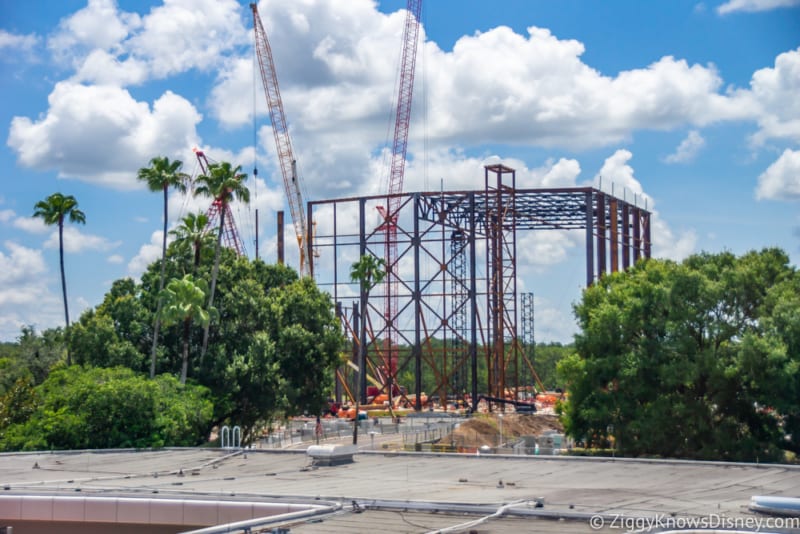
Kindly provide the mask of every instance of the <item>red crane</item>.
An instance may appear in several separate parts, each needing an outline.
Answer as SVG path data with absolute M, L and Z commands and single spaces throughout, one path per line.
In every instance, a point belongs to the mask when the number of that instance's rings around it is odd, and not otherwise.
M 250 3 L 254 22 L 255 45 L 263 84 L 267 101 L 287 199 L 289 206 L 299 248 L 299 271 L 301 276 L 306 275 L 308 228 L 305 215 L 301 180 L 297 173 L 297 168 L 282 103 L 275 66 L 269 42 L 258 12 L 256 3 Z
M 215 198 L 206 213 L 208 220 L 206 227 L 206 231 L 211 231 L 218 228 L 222 209 L 224 209 L 225 213 L 222 239 L 223 245 L 235 251 L 238 256 L 246 255 L 244 244 L 240 237 L 232 212 L 228 203 L 223 203 L 219 198 Z M 208 159 L 202 150 L 195 148 L 193 149 L 203 174 L 208 176 L 208 171 L 209 163 Z
M 386 376 L 390 383 L 396 373 L 398 337 L 396 321 L 398 309 L 397 218 L 401 200 L 400 195 L 403 191 L 403 184 L 412 102 L 417 47 L 422 0 L 408 0 L 406 17 L 403 32 L 402 53 L 399 78 L 397 102 L 387 205 L 378 207 L 383 220 L 380 228 L 385 234 L 386 289 L 385 296 L 386 343 L 384 361 Z

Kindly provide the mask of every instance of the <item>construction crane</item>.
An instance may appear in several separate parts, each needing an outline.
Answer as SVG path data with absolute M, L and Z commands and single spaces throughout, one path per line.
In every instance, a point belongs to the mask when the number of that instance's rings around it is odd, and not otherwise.
M 224 246 L 235 251 L 238 256 L 246 256 L 246 251 L 243 242 L 239 234 L 229 203 L 223 203 L 220 198 L 215 198 L 212 202 L 206 213 L 208 221 L 205 229 L 207 233 L 218 228 L 223 208 L 225 212 L 223 225 L 222 242 Z M 207 157 L 203 151 L 195 147 L 193 150 L 203 174 L 208 176 L 209 170 L 209 162 Z
M 402 54 L 400 68 L 391 165 L 390 169 L 387 205 L 377 207 L 382 218 L 382 225 L 378 228 L 385 233 L 386 290 L 385 297 L 386 343 L 385 369 L 391 392 L 391 382 L 396 373 L 398 337 L 395 321 L 398 308 L 397 224 L 398 212 L 401 201 L 400 195 L 403 191 L 403 184 L 412 102 L 417 47 L 422 0 L 408 0 L 402 42 Z
M 257 3 L 251 3 L 250 7 L 253 13 L 255 40 L 255 47 L 268 106 L 287 199 L 289 205 L 299 250 L 299 272 L 302 277 L 306 274 L 308 228 L 304 207 L 302 182 L 297 172 L 297 165 L 293 153 L 292 145 L 283 108 L 275 66 L 269 42 L 257 9 Z

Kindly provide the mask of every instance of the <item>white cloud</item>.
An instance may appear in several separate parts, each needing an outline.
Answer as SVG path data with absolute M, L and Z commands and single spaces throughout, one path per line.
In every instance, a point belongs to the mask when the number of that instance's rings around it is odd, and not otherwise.
M 433 42 L 424 42 L 424 27 L 421 33 L 417 83 L 425 80 L 426 89 L 415 88 L 405 189 L 409 191 L 429 177 L 437 188 L 441 175 L 431 171 L 430 154 L 505 143 L 545 147 L 565 147 L 571 150 L 617 144 L 630 138 L 638 130 L 666 130 L 736 120 L 753 120 L 762 108 L 748 91 L 727 89 L 715 66 L 694 64 L 668 55 L 646 66 L 607 76 L 583 61 L 584 44 L 576 40 L 560 39 L 546 29 L 530 27 L 524 36 L 506 27 L 499 27 L 459 39 L 451 51 L 443 51 Z M 313 198 L 384 192 L 388 189 L 375 181 L 389 165 L 383 160 L 397 69 L 398 44 L 403 22 L 402 13 L 382 14 L 368 1 L 354 1 L 343 4 L 311 0 L 290 3 L 270 2 L 260 11 L 271 43 L 294 150 L 303 179 Z M 252 57 L 245 55 L 228 60 L 208 101 L 214 116 L 230 127 L 248 124 L 252 117 Z M 280 181 L 271 131 L 261 129 L 259 148 L 268 154 L 259 156 L 270 180 Z M 258 82 L 256 99 L 260 115 L 268 113 L 263 91 Z M 414 164 L 414 158 L 426 150 L 427 170 Z M 459 182 L 480 182 L 480 167 L 474 179 L 464 172 Z M 424 130 L 420 117 L 427 110 Z
M 742 11 L 743 12 L 757 12 L 800 5 L 800 0 L 729 0 L 717 8 L 718 13 L 724 15 L 730 13 Z
M 800 151 L 786 149 L 780 157 L 774 162 L 759 176 L 756 194 L 756 199 L 786 200 L 795 201 L 800 200 Z
M 47 269 L 41 251 L 28 248 L 11 241 L 2 243 L 8 254 L 0 250 L 0 340 L 12 340 L 19 336 L 21 326 L 35 324 L 40 328 L 46 328 L 63 324 L 63 316 L 61 312 L 60 299 L 49 291 L 47 285 Z
M 163 77 L 193 69 L 205 70 L 217 67 L 223 55 L 238 45 L 247 44 L 250 34 L 242 23 L 242 5 L 233 0 L 166 0 L 163 5 L 154 8 L 142 18 L 142 31 L 132 37 L 127 44 L 132 54 L 148 62 L 152 73 L 157 77 Z
M 202 119 L 192 104 L 168 90 L 150 106 L 146 103 L 137 101 L 125 90 L 114 86 L 84 85 L 66 81 L 57 83 L 49 98 L 49 111 L 36 121 L 18 116 L 12 119 L 8 143 L 16 152 L 20 164 L 38 170 L 56 169 L 61 177 L 68 177 L 121 189 L 142 188 L 134 173 L 155 154 L 177 157 L 186 153 L 196 142 L 195 126 Z
M 81 9 L 70 16 L 60 21 L 58 31 L 49 39 L 48 46 L 57 58 L 63 60 L 68 60 L 72 58 L 79 58 L 86 52 L 95 49 L 119 51 L 122 43 L 128 36 L 129 32 L 139 27 L 141 23 L 139 16 L 134 13 L 122 13 L 118 11 L 115 0 L 89 0 L 87 6 Z
M 705 145 L 705 140 L 698 131 L 693 130 L 688 133 L 686 138 L 680 143 L 675 152 L 665 157 L 664 160 L 667 163 L 686 163 L 692 161 L 696 157 L 699 152 Z
M 11 33 L 0 28 L 0 49 L 7 53 L 11 51 L 20 51 L 27 54 L 31 54 L 39 41 L 39 37 L 34 34 L 30 34 L 24 35 Z
M 140 84 L 146 80 L 148 73 L 146 63 L 135 58 L 129 58 L 122 60 L 104 50 L 96 49 L 89 53 L 78 69 L 72 81 L 81 82 L 126 86 Z
M 63 229 L 63 244 L 65 253 L 76 253 L 90 250 L 107 251 L 120 245 L 120 242 L 113 243 L 108 241 L 106 238 L 90 234 L 82 233 L 79 229 L 74 226 L 65 225 Z M 59 246 L 59 234 L 55 229 L 44 243 L 44 248 L 57 249 Z
M 42 219 L 31 217 L 18 217 L 13 221 L 13 226 L 30 233 L 39 234 L 43 234 L 51 231 L 51 227 L 47 226 Z
M 800 89 L 800 47 L 798 49 L 780 54 L 776 57 L 774 68 L 766 68 L 758 70 L 753 74 L 751 82 L 751 89 L 747 97 L 757 103 L 760 109 L 757 119 L 760 130 L 751 138 L 756 147 L 761 145 L 769 138 L 788 139 L 800 144 L 800 103 L 796 97 Z
M 146 269 L 149 264 L 161 257 L 163 233 L 162 231 L 157 231 L 152 233 L 150 242 L 141 246 L 137 255 L 132 258 L 128 264 L 128 271 L 131 276 L 138 278 Z
M 36 279 L 38 275 L 45 272 L 46 268 L 41 251 L 28 248 L 11 241 L 4 241 L 4 247 L 10 251 L 10 255 L 6 255 L 0 250 L 0 285 L 9 288 L 17 284 L 30 282 Z
M 9 221 L 13 219 L 16 215 L 14 211 L 9 209 L 4 209 L 6 210 L 0 210 L 0 222 L 4 223 Z
M 115 264 L 120 264 L 124 262 L 124 257 L 118 254 L 115 254 L 110 256 L 107 259 L 108 263 Z

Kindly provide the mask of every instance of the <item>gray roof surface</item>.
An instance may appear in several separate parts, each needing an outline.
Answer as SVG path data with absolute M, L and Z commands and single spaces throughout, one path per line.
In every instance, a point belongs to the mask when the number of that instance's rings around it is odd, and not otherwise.
M 518 509 L 525 513 L 549 514 L 551 518 L 504 516 L 474 527 L 474 532 L 592 532 L 587 519 L 593 514 L 649 517 L 658 515 L 748 517 L 755 515 L 746 508 L 752 495 L 800 496 L 800 466 L 551 457 L 360 452 L 353 463 L 330 467 L 313 467 L 304 451 L 249 450 L 241 451 L 201 448 L 140 451 L 21 453 L 0 455 L 0 486 L 4 492 L 33 494 L 79 492 L 83 494 L 169 496 L 227 499 L 290 500 L 301 502 L 334 501 L 343 503 L 344 509 L 319 521 L 299 521 L 291 526 L 291 533 L 334 532 L 422 532 L 457 525 L 490 513 L 506 503 L 521 502 Z M 458 506 L 483 505 L 478 514 L 466 515 Z M 365 512 L 356 515 L 350 507 L 355 500 Z M 555 522 L 557 516 L 569 517 L 576 520 Z M 544 506 L 536 508 L 534 502 L 541 499 Z

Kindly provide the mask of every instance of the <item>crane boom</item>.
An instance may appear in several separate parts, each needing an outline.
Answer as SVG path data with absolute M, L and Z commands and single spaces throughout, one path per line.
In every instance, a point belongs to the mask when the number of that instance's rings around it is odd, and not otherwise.
M 253 14 L 256 51 L 267 102 L 283 179 L 285 191 L 290 210 L 298 244 L 300 261 L 299 270 L 301 276 L 306 274 L 306 259 L 308 232 L 300 177 L 297 173 L 297 168 L 282 103 L 275 66 L 269 42 L 258 12 L 256 3 L 251 3 L 250 6 Z
M 398 334 L 395 314 L 399 312 L 398 299 L 399 282 L 397 260 L 397 212 L 400 206 L 403 185 L 412 103 L 417 47 L 422 0 L 407 0 L 407 9 L 403 32 L 402 53 L 399 77 L 391 167 L 389 177 L 389 188 L 386 206 L 379 206 L 378 210 L 382 217 L 383 221 L 379 229 L 385 233 L 386 289 L 385 293 L 386 349 L 383 356 L 386 376 L 388 380 L 388 392 L 392 391 L 392 382 L 397 370 L 397 356 Z
M 408 0 L 403 36 L 403 46 L 398 89 L 398 94 L 391 167 L 389 182 L 389 195 L 403 193 L 403 181 L 412 103 L 417 45 L 419 30 L 419 19 L 421 11 L 422 0 Z M 396 211 L 400 201 L 399 197 L 393 197 L 390 201 L 390 213 Z

